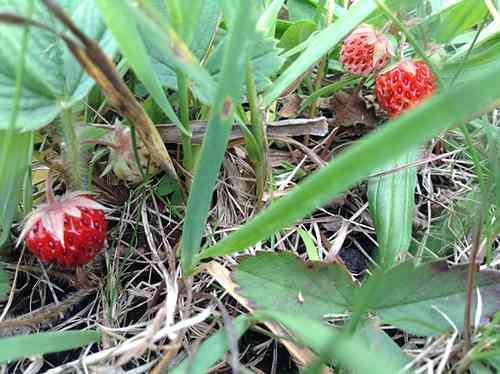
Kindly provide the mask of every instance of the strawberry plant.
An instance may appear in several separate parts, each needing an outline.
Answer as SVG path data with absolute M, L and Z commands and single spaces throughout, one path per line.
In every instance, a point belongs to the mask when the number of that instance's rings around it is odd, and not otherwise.
M 499 2 L 470 0 L 254 0 L 137 1 L 125 0 L 0 0 L 0 364 L 4 371 L 62 373 L 69 371 L 179 373 L 233 372 L 376 373 L 419 372 L 495 373 L 499 368 L 500 261 L 499 184 L 500 31 Z

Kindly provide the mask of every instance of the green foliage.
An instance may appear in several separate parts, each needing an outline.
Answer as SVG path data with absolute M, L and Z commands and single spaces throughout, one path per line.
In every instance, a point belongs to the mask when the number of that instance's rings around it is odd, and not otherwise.
M 10 281 L 7 273 L 0 266 L 0 302 L 6 299 L 7 296 L 10 288 Z
M 195 263 L 195 256 L 199 250 L 208 213 L 213 191 L 224 155 L 233 121 L 234 111 L 240 100 L 241 89 L 244 78 L 246 59 L 245 52 L 250 44 L 250 40 L 254 33 L 256 14 L 254 5 L 242 0 L 237 13 L 241 22 L 231 30 L 228 43 L 222 65 L 222 74 L 214 100 L 212 110 L 195 175 L 193 179 L 188 201 L 186 217 L 184 222 L 181 249 L 181 258 L 183 271 L 189 273 Z
M 22 358 L 49 353 L 65 351 L 100 341 L 100 334 L 96 331 L 78 331 L 43 332 L 30 335 L 26 335 L 4 338 L 1 339 L 2 343 L 0 351 L 0 363 L 4 363 L 10 361 Z
M 168 373 L 177 374 L 205 374 L 217 361 L 221 359 L 224 353 L 229 349 L 228 332 L 226 329 L 231 329 L 232 339 L 239 339 L 250 326 L 251 319 L 247 315 L 242 315 L 232 320 L 232 327 L 224 327 L 216 333 L 209 337 L 199 346 L 191 357 L 185 360 L 174 369 L 168 371 Z
M 34 27 L 30 31 L 30 36 L 26 57 L 26 63 L 19 110 L 16 125 L 16 129 L 31 130 L 40 128 L 46 125 L 65 109 L 79 102 L 87 94 L 94 84 L 93 80 L 86 74 L 57 35 Z M 21 46 L 23 27 L 0 23 L 0 59 L 2 63 L 0 70 L 1 93 L 0 98 L 0 129 L 5 129 L 8 124 L 15 89 L 16 75 L 16 66 L 20 60 Z M 97 41 L 108 54 L 112 55 L 116 49 L 110 33 L 106 29 L 98 10 L 93 0 L 74 0 L 61 2 L 61 6 L 68 12 L 75 23 L 86 35 Z M 60 26 L 50 14 L 41 1 L 34 1 L 33 19 L 54 27 L 61 31 Z M 0 12 L 10 12 L 19 15 L 26 15 L 28 0 L 13 1 L 9 0 L 0 0 Z
M 370 179 L 368 183 L 368 200 L 371 214 L 373 218 L 379 247 L 379 257 L 382 263 L 387 266 L 395 262 L 397 254 L 408 250 L 411 242 L 415 202 L 414 198 L 417 181 L 417 171 L 415 167 L 406 167 L 401 170 L 390 172 L 391 170 L 416 161 L 418 152 L 414 150 L 403 155 L 395 162 L 390 162 L 378 171 L 390 173 Z
M 345 313 L 352 303 L 352 295 L 356 286 L 345 268 L 337 264 L 323 264 L 316 262 L 305 264 L 302 260 L 290 253 L 262 253 L 256 256 L 246 258 L 242 261 L 233 275 L 233 279 L 240 287 L 238 292 L 244 297 L 250 299 L 258 310 L 270 310 L 301 315 L 310 318 L 320 320 L 324 315 L 339 313 Z
M 412 263 L 406 262 L 391 269 L 386 273 L 372 280 L 376 285 L 375 291 L 372 297 L 372 304 L 370 308 L 380 318 L 384 321 L 413 334 L 423 336 L 440 334 L 455 329 L 462 330 L 464 317 L 467 271 L 467 266 L 457 266 L 449 269 L 445 262 L 436 262 L 415 267 Z M 500 307 L 500 300 L 497 296 L 500 292 L 500 273 L 493 271 L 482 271 L 477 273 L 476 285 L 481 295 L 481 317 L 490 319 Z M 477 306 L 476 292 L 472 316 Z

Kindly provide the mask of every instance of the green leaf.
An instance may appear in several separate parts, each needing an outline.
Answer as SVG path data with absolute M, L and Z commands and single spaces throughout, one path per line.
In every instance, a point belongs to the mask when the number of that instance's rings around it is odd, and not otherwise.
M 190 0 L 189 2 L 182 0 L 165 0 L 164 2 L 166 5 L 169 12 L 171 22 L 174 29 L 188 45 L 192 39 L 193 34 L 197 27 L 200 15 L 203 14 L 203 19 L 200 20 L 202 24 L 205 20 L 205 15 L 200 12 L 203 1 L 201 0 Z
M 206 374 L 212 366 L 218 361 L 222 359 L 224 354 L 229 348 L 229 342 L 227 336 L 227 330 L 223 328 L 216 333 L 208 338 L 201 344 L 199 346 L 191 357 L 186 359 L 174 369 L 168 371 L 168 373 L 175 374 L 180 374 L 184 373 L 189 374 Z M 247 331 L 251 324 L 251 320 L 245 315 L 241 315 L 233 320 L 232 333 L 235 339 L 238 339 Z
M 318 249 L 316 246 L 310 233 L 301 228 L 297 231 L 305 245 L 307 254 L 310 261 L 320 261 L 319 255 L 318 253 Z
M 483 18 L 487 15 L 488 10 L 484 2 L 479 2 L 475 0 L 462 0 L 449 6 L 445 6 L 438 12 L 433 14 L 425 23 L 428 23 L 428 28 L 431 32 L 430 37 L 436 39 L 437 42 L 442 43 L 450 42 L 455 37 L 469 30 L 475 25 L 481 22 Z
M 0 267 L 0 302 L 6 299 L 7 296 L 10 289 L 10 282 L 8 274 Z
M 382 320 L 412 334 L 423 336 L 430 336 L 453 331 L 452 323 L 460 332 L 463 328 L 468 265 L 449 268 L 445 262 L 435 262 L 415 267 L 410 261 L 392 268 L 372 281 L 376 283 L 374 303 L 371 307 L 372 311 Z M 487 270 L 476 273 L 476 287 L 478 291 L 474 291 L 475 300 L 471 315 L 474 317 L 477 303 L 477 292 L 481 294 L 481 323 L 486 323 L 500 308 L 500 272 Z
M 278 42 L 278 47 L 282 48 L 287 51 L 295 47 L 309 38 L 312 33 L 316 31 L 317 26 L 314 22 L 306 20 L 293 23 L 284 33 L 281 38 L 279 44 Z
M 308 47 L 280 76 L 266 91 L 263 98 L 263 105 L 268 106 L 272 103 L 297 79 L 340 41 L 361 22 L 372 14 L 378 8 L 373 0 L 367 0 L 363 1 L 359 1 L 355 4 L 343 15 L 331 25 L 315 36 L 311 41 Z
M 45 332 L 28 335 L 4 338 L 0 338 L 0 363 L 4 363 L 10 361 L 42 354 L 65 351 L 87 345 L 91 343 L 100 341 L 100 334 L 96 331 L 80 331 L 76 330 L 72 331 Z
M 212 110 L 195 175 L 193 179 L 189 196 L 186 216 L 183 227 L 183 233 L 181 247 L 181 259 L 183 271 L 188 273 L 194 264 L 194 257 L 199 250 L 213 191 L 224 155 L 232 126 L 235 109 L 240 100 L 241 89 L 245 72 L 246 56 L 251 39 L 255 32 L 256 12 L 254 3 L 241 0 L 238 10 L 238 27 L 234 27 L 231 31 L 222 65 L 222 71 Z
M 161 82 L 165 86 L 173 89 L 177 89 L 177 79 L 176 68 L 185 68 L 187 67 L 175 60 L 175 57 L 168 47 L 169 37 L 158 28 L 146 23 L 146 19 L 139 20 L 140 24 L 139 30 L 149 54 L 155 71 Z M 189 47 L 193 54 L 198 60 L 202 60 L 206 55 L 213 40 L 221 12 L 217 0 L 205 0 L 202 2 L 201 15 L 202 22 L 198 22 Z M 204 96 L 212 97 L 215 83 L 206 70 L 198 66 L 198 72 L 183 70 L 193 81 L 198 82 L 198 87 L 203 89 Z M 164 19 L 168 17 L 167 9 L 162 5 L 162 1 L 156 0 L 154 9 L 158 15 L 158 19 Z
M 0 248 L 9 237 L 11 225 L 19 208 L 19 203 L 22 196 L 23 184 L 25 177 L 31 170 L 31 159 L 33 144 L 33 132 L 25 132 L 19 133 L 17 130 L 0 130 L 0 219 Z
M 159 80 L 156 75 L 146 49 L 139 33 L 137 26 L 134 22 L 134 15 L 127 0 L 117 0 L 113 1 L 103 0 L 95 0 L 105 21 L 117 41 L 124 56 L 134 71 L 137 76 L 143 83 L 156 102 L 168 117 L 181 131 L 190 137 L 190 133 L 181 123 L 167 98 Z
M 401 170 L 369 180 L 368 187 L 368 199 L 370 211 L 374 221 L 379 248 L 379 255 L 383 264 L 388 265 L 394 263 L 399 252 L 403 252 L 408 250 L 410 245 L 412 234 L 412 227 L 415 203 L 415 192 L 417 181 L 417 172 L 415 167 L 407 167 Z M 416 161 L 417 157 L 417 151 L 415 150 L 405 154 L 395 162 L 390 162 L 379 171 L 387 171 Z
M 425 142 L 455 124 L 466 121 L 471 115 L 484 109 L 500 96 L 500 86 L 495 82 L 500 72 L 500 65 L 496 64 L 461 86 L 454 86 L 443 92 L 437 94 L 432 98 L 388 123 L 385 127 L 370 134 L 348 149 L 344 151 L 327 165 L 308 177 L 289 193 L 275 202 L 271 206 L 243 225 L 239 230 L 232 233 L 202 253 L 200 258 L 205 258 L 230 254 L 245 249 L 270 236 L 277 231 L 305 216 L 325 204 L 387 162 Z M 474 92 L 474 95 L 464 95 L 463 92 Z
M 297 21 L 306 20 L 310 21 L 315 19 L 316 13 L 316 6 L 308 0 L 288 0 L 288 10 L 289 20 L 293 22 Z
M 280 55 L 280 49 L 276 47 L 277 43 L 276 39 L 269 37 L 265 37 L 263 32 L 257 32 L 250 41 L 249 51 L 251 63 L 251 68 L 255 81 L 257 91 L 260 92 L 271 84 L 270 77 L 279 70 L 285 60 Z M 228 38 L 224 37 L 211 54 L 208 59 L 206 67 L 217 82 L 219 79 L 222 62 L 228 43 Z M 242 88 L 242 94 L 246 89 Z
M 274 312 L 262 312 L 256 313 L 256 318 L 261 319 L 274 319 L 282 324 L 296 336 L 298 340 L 318 354 L 325 362 L 347 368 L 358 374 L 378 374 L 397 373 L 402 368 L 400 354 L 399 352 L 395 358 L 392 349 L 388 349 L 384 346 L 380 347 L 376 347 L 362 335 L 355 334 L 349 335 L 342 333 L 342 330 L 334 328 L 318 321 L 304 317 L 304 316 L 272 311 Z
M 93 80 L 85 73 L 60 39 L 52 33 L 33 27 L 30 31 L 21 99 L 16 128 L 24 130 L 32 130 L 40 128 L 48 124 L 64 109 L 77 103 L 87 94 L 94 84 Z M 20 61 L 21 43 L 23 28 L 11 25 L 0 24 L 0 61 L 2 61 L 0 68 L 0 129 L 5 129 L 9 122 L 11 107 L 15 89 L 16 65 Z M 78 27 L 88 36 L 97 41 L 106 53 L 113 54 L 116 49 L 111 37 L 102 21 L 94 0 L 62 1 L 59 5 L 67 12 Z M 32 18 L 61 30 L 59 24 L 47 10 L 41 1 L 34 1 L 34 12 Z M 8 12 L 26 16 L 26 11 L 29 0 L 0 0 L 0 12 Z
M 351 302 L 354 285 L 347 270 L 337 263 L 323 264 L 316 262 L 304 263 L 302 259 L 290 253 L 272 253 L 264 252 L 254 256 L 245 258 L 233 273 L 232 278 L 239 286 L 238 293 L 251 301 L 256 310 L 270 310 L 301 315 L 310 318 L 320 320 L 326 315 L 340 313 L 345 313 Z
M 257 23 L 257 28 L 263 31 L 266 36 L 273 37 L 275 33 L 276 25 L 278 19 L 279 13 L 285 2 L 285 0 L 273 0 L 269 5 L 264 11 L 260 17 Z

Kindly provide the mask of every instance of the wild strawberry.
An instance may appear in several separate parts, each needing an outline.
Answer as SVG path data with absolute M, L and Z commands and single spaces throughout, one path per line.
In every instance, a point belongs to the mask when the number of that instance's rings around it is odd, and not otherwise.
M 381 106 L 386 110 L 391 117 L 398 115 L 402 111 L 412 107 L 419 103 L 425 98 L 433 94 L 436 88 L 435 79 L 430 69 L 425 62 L 416 60 L 404 60 L 382 73 L 376 79 L 376 93 L 377 99 Z
M 19 238 L 18 245 L 24 238 L 27 247 L 34 255 L 43 261 L 50 263 L 55 263 L 62 267 L 73 267 L 83 265 L 89 262 L 100 252 L 104 245 L 106 236 L 106 223 L 104 213 L 105 208 L 94 200 L 85 192 L 75 192 L 67 194 L 59 198 L 53 197 L 51 188 L 47 188 L 48 202 L 42 205 L 34 211 L 27 221 Z
M 375 70 L 382 68 L 387 63 L 390 53 L 390 47 L 389 40 L 380 32 L 371 26 L 364 24 L 354 30 L 344 41 L 341 48 L 340 57 L 340 61 L 345 70 L 355 75 L 363 76 L 367 76 Z

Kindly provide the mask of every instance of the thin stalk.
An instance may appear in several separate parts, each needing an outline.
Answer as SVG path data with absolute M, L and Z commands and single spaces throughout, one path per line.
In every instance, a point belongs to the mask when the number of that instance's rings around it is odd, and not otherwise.
M 189 101 L 188 80 L 186 76 L 182 71 L 178 69 L 177 72 L 178 87 L 179 103 L 179 117 L 182 124 L 187 131 L 190 131 L 189 110 Z M 193 155 L 193 151 L 192 146 L 191 137 L 183 133 L 182 136 L 183 164 L 184 168 L 192 173 L 194 166 Z
M 64 155 L 65 153 L 65 165 L 66 171 L 70 178 L 71 188 L 74 190 L 85 190 L 85 184 L 82 169 L 83 169 L 83 165 L 81 157 L 81 147 L 73 119 L 71 108 L 68 108 L 63 111 L 62 123 L 61 127 L 65 144 Z
M 256 186 L 256 197 L 257 201 L 256 205 L 257 211 L 261 210 L 263 206 L 263 199 L 262 199 L 265 188 L 267 173 L 266 171 L 267 167 L 266 157 L 267 149 L 266 131 L 265 126 L 258 104 L 257 92 L 255 83 L 252 72 L 250 61 L 247 61 L 246 72 L 247 96 L 250 109 L 251 122 L 251 130 L 258 144 L 258 158 L 255 162 Z
M 471 348 L 471 319 L 472 299 L 474 291 L 475 283 L 475 276 L 477 269 L 476 263 L 477 253 L 478 255 L 481 240 L 482 224 L 482 215 L 480 214 L 478 223 L 474 234 L 471 252 L 468 269 L 467 287 L 466 302 L 464 314 L 464 356 L 468 353 Z

